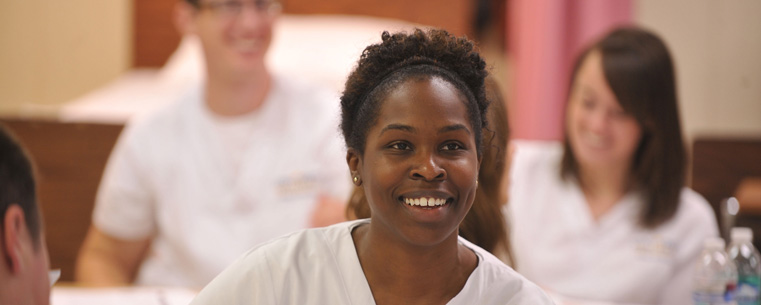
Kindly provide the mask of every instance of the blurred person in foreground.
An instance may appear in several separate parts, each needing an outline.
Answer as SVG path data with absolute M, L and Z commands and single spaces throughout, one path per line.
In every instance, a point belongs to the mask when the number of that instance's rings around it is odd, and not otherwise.
M 608 304 L 658 304 L 671 305 L 692 304 L 691 297 L 693 264 L 702 249 L 704 238 L 719 235 L 714 213 L 704 198 L 685 186 L 687 157 L 679 118 L 674 68 L 668 49 L 660 38 L 641 28 L 628 27 L 613 30 L 582 53 L 573 69 L 566 113 L 564 142 L 514 141 L 515 151 L 511 168 L 508 213 L 511 225 L 511 239 L 516 269 L 528 278 L 552 293 L 574 304 L 590 301 Z
M 50 302 L 49 258 L 43 230 L 42 216 L 38 206 L 36 195 L 36 187 L 32 164 L 25 151 L 3 126 L 0 126 L 0 256 L 0 304 L 7 305 L 22 305 L 26 304 L 45 305 Z
M 265 63 L 265 56 L 272 39 L 273 28 L 281 9 L 280 3 L 273 0 L 186 0 L 176 3 L 175 19 L 178 29 L 185 35 L 196 35 L 202 47 L 206 69 L 205 81 L 162 109 L 129 122 L 110 157 L 97 196 L 92 225 L 78 257 L 76 279 L 82 283 L 94 285 L 152 285 L 200 288 L 248 248 L 277 236 L 308 227 L 326 225 L 344 220 L 343 211 L 350 186 L 342 155 L 342 143 L 337 129 L 338 111 L 335 93 L 302 83 L 293 77 L 271 73 Z

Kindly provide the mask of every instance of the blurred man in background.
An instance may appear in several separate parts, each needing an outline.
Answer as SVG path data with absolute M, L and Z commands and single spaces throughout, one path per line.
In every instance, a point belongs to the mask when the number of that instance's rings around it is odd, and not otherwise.
M 175 18 L 177 27 L 183 34 L 196 36 L 202 46 L 206 71 L 205 82 L 186 91 L 166 107 L 129 123 L 123 132 L 109 160 L 97 196 L 92 225 L 78 258 L 76 279 L 81 282 L 98 285 L 116 285 L 135 284 L 202 288 L 225 267 L 250 247 L 286 233 L 312 226 L 322 226 L 343 220 L 343 205 L 350 189 L 350 179 L 345 164 L 342 141 L 338 132 L 338 100 L 334 93 L 307 85 L 289 77 L 272 73 L 265 64 L 265 56 L 272 39 L 272 29 L 281 9 L 280 3 L 272 0 L 185 0 L 177 3 Z

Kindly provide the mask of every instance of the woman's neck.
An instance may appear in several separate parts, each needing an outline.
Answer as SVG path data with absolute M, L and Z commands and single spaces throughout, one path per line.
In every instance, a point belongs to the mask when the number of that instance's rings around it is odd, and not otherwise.
M 357 227 L 352 235 L 362 268 L 377 304 L 443 304 L 455 297 L 464 286 L 468 278 L 477 265 L 478 261 L 474 252 L 458 242 L 456 235 L 449 237 L 439 245 L 430 247 L 424 247 L 412 245 L 406 245 L 398 240 L 388 239 L 389 235 L 377 234 L 378 230 L 372 228 L 372 224 Z
M 219 76 L 208 75 L 208 81 L 206 82 L 205 99 L 207 105 L 210 110 L 218 115 L 227 116 L 235 116 L 250 113 L 257 110 L 262 106 L 272 87 L 272 80 L 271 76 L 264 68 L 245 77 Z
M 629 167 L 623 166 L 600 166 L 598 167 L 584 166 L 579 165 L 579 182 L 589 208 L 594 219 L 597 220 L 611 209 L 630 190 L 630 171 Z

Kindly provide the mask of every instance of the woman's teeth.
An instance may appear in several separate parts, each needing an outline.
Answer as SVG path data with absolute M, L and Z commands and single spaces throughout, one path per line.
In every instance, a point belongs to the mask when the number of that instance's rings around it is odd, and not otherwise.
M 409 205 L 412 206 L 441 206 L 445 204 L 447 202 L 446 199 L 436 198 L 426 198 L 422 197 L 424 198 L 404 198 L 404 202 Z
M 593 146 L 597 147 L 601 147 L 604 145 L 604 141 L 602 136 L 597 135 L 589 133 L 585 135 L 586 142 Z
M 261 43 L 256 39 L 243 39 L 236 41 L 236 45 L 235 43 L 236 48 L 240 51 L 255 51 L 259 49 L 261 45 Z

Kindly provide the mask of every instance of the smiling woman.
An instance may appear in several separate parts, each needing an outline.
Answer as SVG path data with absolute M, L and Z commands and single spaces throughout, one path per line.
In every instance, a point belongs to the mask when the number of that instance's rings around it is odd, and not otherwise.
M 710 206 L 701 196 L 685 186 L 686 156 L 679 118 L 674 67 L 666 44 L 652 32 L 636 27 L 617 28 L 590 46 L 578 57 L 572 76 L 566 110 L 566 133 L 564 142 L 516 141 L 516 150 L 511 168 L 508 213 L 512 227 L 511 243 L 517 270 L 559 297 L 618 304 L 691 304 L 692 265 L 700 253 L 705 239 L 718 234 L 715 218 Z
M 477 171 L 479 159 L 474 136 L 467 115 L 465 104 L 455 88 L 447 82 L 437 77 L 429 78 L 417 77 L 404 82 L 386 96 L 374 125 L 368 130 L 364 154 L 360 156 L 356 149 L 349 148 L 348 160 L 353 176 L 359 177 L 357 184 L 361 181 L 367 184 L 365 191 L 377 222 L 371 222 L 370 226 L 391 225 L 401 234 L 392 238 L 404 243 L 433 245 L 439 244 L 445 239 L 457 239 L 456 229 L 471 206 L 475 195 Z M 372 239 L 365 228 L 359 228 L 354 238 L 361 247 L 365 237 Z
M 485 65 L 469 40 L 454 37 L 442 30 L 416 31 L 412 33 L 383 34 L 381 43 L 366 48 L 357 66 L 349 77 L 342 98 L 342 128 L 348 149 L 346 157 L 355 185 L 364 189 L 372 214 L 371 218 L 347 222 L 325 228 L 305 230 L 271 241 L 252 250 L 208 285 L 192 304 L 552 304 L 551 300 L 538 288 L 486 251 L 458 237 L 458 227 L 472 205 L 477 189 L 483 127 L 488 104 L 484 91 Z
M 483 149 L 478 176 L 479 182 L 472 207 L 459 226 L 459 235 L 464 238 L 493 254 L 508 264 L 511 263 L 507 228 L 502 210 L 507 200 L 507 191 L 505 175 L 508 164 L 508 144 L 509 132 L 505 102 L 499 92 L 496 81 L 492 78 L 486 78 L 486 84 L 487 98 L 489 102 L 487 117 L 488 125 L 483 130 Z M 371 212 L 363 188 L 355 187 L 346 208 L 346 219 L 371 218 Z

